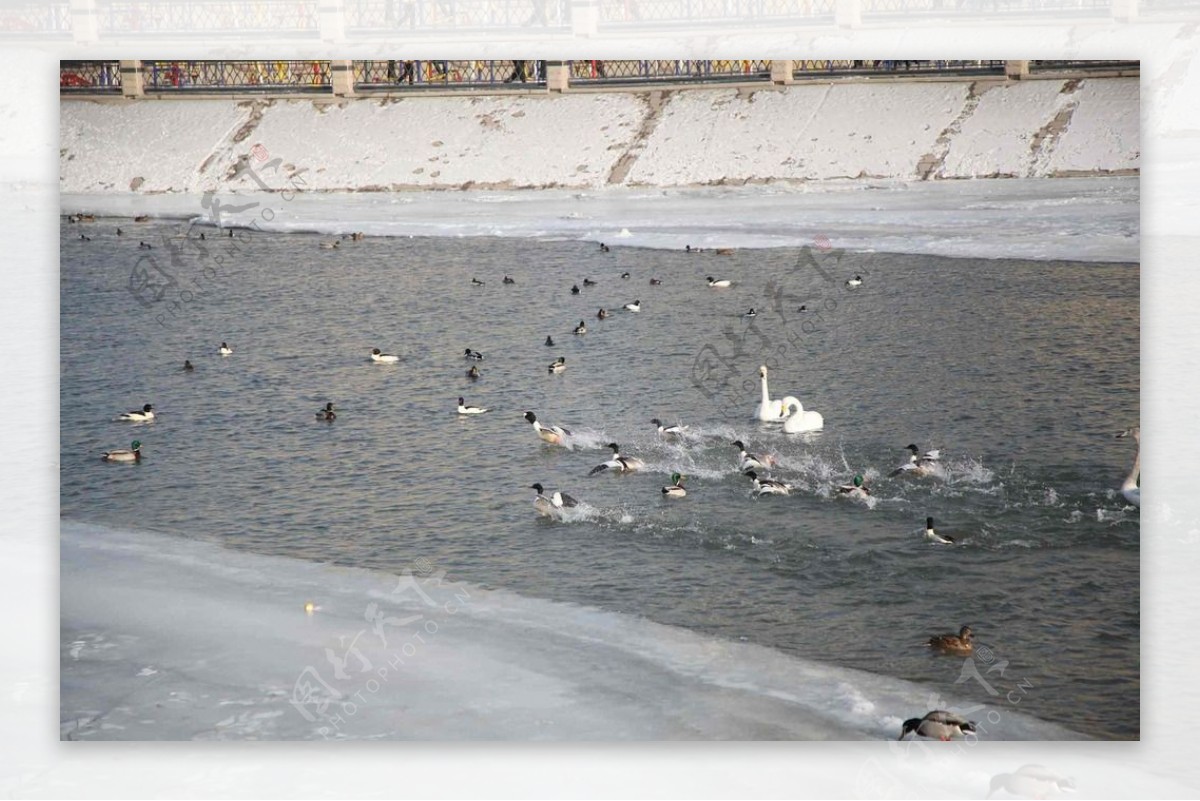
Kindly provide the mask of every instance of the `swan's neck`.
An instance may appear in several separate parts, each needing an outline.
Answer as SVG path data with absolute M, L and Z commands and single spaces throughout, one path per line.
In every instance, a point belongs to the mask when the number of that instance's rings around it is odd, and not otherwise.
M 766 375 L 761 375 L 761 399 L 763 404 L 768 404 L 770 403 L 768 387 L 768 380 Z
M 1126 478 L 1122 486 L 1122 490 L 1132 490 L 1138 488 L 1138 480 L 1140 476 L 1140 443 L 1139 441 L 1138 449 L 1133 466 L 1130 473 Z

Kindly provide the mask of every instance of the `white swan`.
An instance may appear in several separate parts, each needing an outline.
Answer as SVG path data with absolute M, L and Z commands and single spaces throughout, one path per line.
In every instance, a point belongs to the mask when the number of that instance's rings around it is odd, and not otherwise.
M 1132 436 L 1138 444 L 1138 448 L 1133 467 L 1121 486 L 1121 493 L 1129 503 L 1140 508 L 1140 427 L 1135 427 L 1117 434 L 1117 438 Z
M 786 413 L 786 406 L 790 403 L 801 405 L 799 400 L 792 396 L 787 396 L 779 400 L 770 400 L 767 375 L 768 369 L 765 365 L 760 367 L 761 391 L 761 399 L 757 414 L 758 420 L 766 422 L 783 422 Z
M 783 429 L 785 433 L 802 433 L 823 430 L 823 417 L 820 413 L 813 411 L 805 411 L 802 405 L 797 399 L 789 397 L 784 400 L 784 412 L 791 412 L 784 422 Z

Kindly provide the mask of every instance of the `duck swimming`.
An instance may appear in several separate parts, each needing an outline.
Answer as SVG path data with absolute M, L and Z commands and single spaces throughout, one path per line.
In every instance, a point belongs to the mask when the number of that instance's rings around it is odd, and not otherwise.
M 589 476 L 611 469 L 619 473 L 633 472 L 645 467 L 644 462 L 634 457 L 624 457 L 620 455 L 618 444 L 614 442 L 607 445 L 613 452 L 613 457 L 604 463 L 595 467 L 589 472 Z
M 660 279 L 652 277 L 649 281 L 651 286 L 656 286 L 661 285 L 662 281 Z
M 584 321 L 582 319 L 574 329 L 573 333 L 576 335 L 583 335 L 587 333 L 587 329 Z
M 845 282 L 846 287 L 850 288 L 854 288 L 863 285 L 863 280 L 860 275 L 856 275 L 856 276 L 850 279 Z
M 759 478 L 754 470 L 744 471 L 744 475 L 752 480 L 753 484 L 753 491 L 756 496 L 764 494 L 769 494 L 790 495 L 793 486 L 785 482 Z
M 758 316 L 756 311 L 752 306 L 744 316 L 751 318 Z
M 566 368 L 565 357 L 560 356 L 557 360 L 548 366 L 548 372 L 555 374 L 563 372 Z
M 482 361 L 484 357 L 482 354 L 467 347 L 464 352 L 464 358 L 477 361 Z
M 629 272 L 624 272 L 621 276 L 622 279 L 627 280 L 631 277 Z
M 233 351 L 227 344 L 226 342 L 222 342 L 218 350 L 218 353 L 223 356 L 231 355 Z
M 481 375 L 480 371 L 476 365 L 472 365 L 466 373 L 466 375 L 469 379 L 474 380 L 478 379 Z
M 685 489 L 682 485 L 683 477 L 677 471 L 671 475 L 672 485 L 662 487 L 661 492 L 665 497 L 674 498 L 683 497 L 687 494 Z
M 934 527 L 934 521 L 932 517 L 927 517 L 924 535 L 925 540 L 935 544 L 956 544 L 955 539 L 947 535 L 941 535 L 935 532 Z
M 544 426 L 537 419 L 536 415 L 531 411 L 524 412 L 524 418 L 532 425 L 535 432 L 542 440 L 550 444 L 561 445 L 565 445 L 565 441 L 572 433 L 568 430 L 559 426 Z
M 1121 493 L 1128 503 L 1140 507 L 1140 427 L 1133 427 L 1116 435 L 1117 439 L 1132 436 L 1137 444 L 1138 448 L 1134 463 L 1130 473 L 1126 477 L 1121 487 Z
M 640 300 L 637 300 L 632 303 L 628 303 L 623 306 L 623 310 L 624 309 L 631 312 L 640 312 L 641 307 L 640 304 Z
M 584 287 L 588 287 L 595 286 L 598 282 L 593 281 L 589 278 L 585 278 L 583 282 Z
M 597 319 L 603 320 L 608 317 L 608 312 L 604 308 L 600 308 L 597 314 Z
M 677 436 L 681 435 L 687 430 L 687 426 L 679 424 L 671 426 L 665 426 L 657 417 L 649 421 L 656 426 L 660 436 Z
M 185 371 L 194 371 L 194 367 L 190 361 L 185 359 L 184 365 L 182 369 Z
M 397 355 L 387 354 L 383 354 L 379 348 L 373 348 L 370 355 L 372 361 L 379 363 L 395 363 L 399 361 L 399 357 Z
M 729 288 L 733 283 L 728 279 L 715 279 L 709 275 L 706 279 L 709 287 L 714 288 Z
M 599 244 L 601 252 L 609 252 L 610 248 L 605 243 L 601 242 Z
M 909 459 L 890 473 L 888 477 L 895 477 L 903 474 L 916 477 L 926 476 L 933 471 L 940 460 L 940 450 L 936 449 L 921 454 L 917 444 L 909 444 L 905 448 L 910 451 Z
M 577 285 L 573 285 L 571 289 L 571 293 L 572 295 L 576 295 L 580 294 L 580 289 Z
M 926 645 L 944 653 L 954 655 L 970 655 L 973 650 L 973 631 L 969 626 L 963 625 L 958 634 L 949 634 L 935 635 L 928 640 Z
M 555 343 L 553 342 L 552 337 L 548 335 L 544 343 L 545 346 L 550 347 L 554 347 Z
M 334 241 L 330 242 L 323 242 L 319 243 L 319 248 L 327 250 L 337 249 L 340 245 L 340 241 Z
M 143 406 L 141 410 L 135 410 L 120 414 L 118 419 L 124 421 L 143 422 L 155 419 L 155 415 L 152 405 L 148 403 Z
M 472 284 L 475 286 L 484 286 L 485 282 L 481 281 L 476 278 L 472 277 Z
M 336 415 L 333 409 L 334 405 L 333 402 L 327 402 L 326 406 L 322 410 L 318 410 L 315 415 L 317 419 L 328 421 L 336 420 Z
M 140 461 L 141 457 L 140 449 L 141 445 L 140 441 L 134 440 L 131 445 L 131 449 L 126 450 L 124 449 L 105 452 L 102 457 L 103 461 L 120 462 L 136 462 Z
M 508 285 L 509 284 L 515 284 L 514 278 L 513 280 L 509 275 L 505 275 L 501 283 Z
M 855 475 L 852 484 L 848 485 L 842 485 L 837 488 L 840 497 L 844 497 L 853 499 L 869 497 L 870 493 L 869 488 L 865 487 L 863 475 Z
M 529 487 L 538 491 L 533 503 L 536 510 L 543 516 L 562 518 L 562 513 L 564 509 L 578 507 L 578 501 L 566 493 L 556 491 L 548 498 L 543 487 L 540 483 L 535 483 Z
M 760 457 L 754 455 L 747 452 L 741 440 L 730 443 L 734 446 L 739 448 L 739 470 L 744 473 L 748 470 L 766 470 L 774 465 L 774 459 L 768 456 Z
M 915 718 L 906 720 L 903 725 L 901 734 L 899 739 L 903 740 L 905 736 L 911 732 L 915 732 L 918 736 L 948 741 L 955 735 L 963 736 L 967 733 L 976 733 L 975 723 L 953 713 L 940 710 L 928 712 L 922 719 Z
M 464 415 L 481 414 L 490 411 L 486 408 L 465 405 L 464 397 L 459 397 L 457 410 L 459 415 Z

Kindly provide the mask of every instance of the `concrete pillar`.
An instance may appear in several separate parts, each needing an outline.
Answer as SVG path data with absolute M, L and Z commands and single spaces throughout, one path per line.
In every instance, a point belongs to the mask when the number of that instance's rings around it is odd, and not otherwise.
M 121 78 L 122 95 L 127 98 L 139 98 L 145 95 L 145 79 L 140 60 L 123 60 L 118 62 Z
M 319 0 L 318 15 L 321 40 L 327 42 L 345 42 L 345 13 L 344 0 Z
M 773 84 L 780 85 L 789 85 L 795 83 L 794 74 L 794 65 L 792 60 L 772 60 L 770 77 Z
M 1138 0 L 1112 0 L 1111 10 L 1113 19 L 1119 22 L 1135 22 L 1138 17 L 1139 5 Z
M 835 24 L 838 27 L 849 28 L 860 28 L 862 21 L 861 0 L 836 0 L 835 9 Z
M 353 65 L 353 60 L 330 60 L 332 90 L 334 95 L 344 97 L 351 96 L 355 93 Z
M 546 81 L 548 91 L 562 93 L 569 91 L 570 79 L 570 70 L 567 62 L 563 61 L 546 61 Z
M 99 40 L 99 28 L 96 4 L 95 0 L 70 0 L 69 9 L 74 42 L 80 44 L 93 43 Z
M 1027 60 L 1009 60 L 1005 62 L 1005 69 L 1006 77 L 1010 80 L 1018 80 L 1029 77 L 1029 66 L 1030 62 Z
M 599 0 L 571 0 L 570 4 L 571 14 L 572 33 L 576 36 L 590 37 L 597 34 L 599 19 Z

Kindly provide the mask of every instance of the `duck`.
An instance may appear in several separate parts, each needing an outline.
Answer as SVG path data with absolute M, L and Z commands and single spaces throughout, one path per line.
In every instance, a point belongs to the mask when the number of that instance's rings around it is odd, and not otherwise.
M 680 424 L 669 426 L 665 426 L 658 417 L 649 421 L 657 427 L 657 431 L 660 436 L 677 436 L 681 435 L 687 430 L 687 426 Z
M 1012 773 L 1001 773 L 991 777 L 988 794 L 984 798 L 990 798 L 998 790 L 1003 789 L 1015 797 L 1041 799 L 1049 797 L 1053 793 L 1076 790 L 1073 779 L 1056 775 L 1043 766 L 1035 764 L 1026 764 Z
M 861 276 L 856 274 L 853 278 L 850 279 L 845 282 L 845 286 L 849 288 L 853 288 L 861 286 L 863 284 L 863 280 Z
M 599 245 L 601 252 L 609 252 L 610 248 L 605 243 L 601 242 Z
M 752 318 L 757 317 L 757 312 L 752 306 L 744 315 L 745 317 Z
M 334 406 L 333 402 L 328 402 L 323 409 L 316 412 L 316 418 L 321 420 L 332 421 L 336 419 L 336 415 L 333 408 Z
M 139 241 L 139 249 L 148 250 L 153 248 L 153 246 L 143 241 Z
M 223 356 L 231 355 L 233 351 L 227 344 L 226 342 L 222 342 L 218 350 L 218 353 Z
M 116 236 L 123 236 L 123 232 L 124 233 L 120 227 L 116 227 Z
M 608 313 L 604 308 L 600 308 L 597 314 L 597 319 L 604 320 L 609 316 Z
M 584 287 L 591 287 L 597 285 L 597 282 L 593 281 L 589 278 L 585 278 L 583 282 Z
M 729 288 L 733 283 L 728 279 L 715 279 L 711 276 L 707 276 L 706 280 L 710 288 Z
M 744 473 L 748 470 L 767 470 L 774 465 L 774 460 L 770 457 L 759 457 L 747 452 L 742 441 L 738 440 L 731 443 L 734 446 L 739 448 L 739 470 Z
M 482 361 L 484 357 L 482 354 L 467 347 L 464 352 L 464 358 L 477 361 Z
M 472 284 L 475 286 L 484 286 L 485 282 L 481 281 L 476 278 L 472 277 Z
M 527 410 L 524 414 L 524 418 L 532 425 L 535 432 L 542 440 L 550 444 L 561 445 L 565 445 L 565 441 L 567 437 L 571 436 L 571 431 L 559 426 L 544 426 L 538 421 L 534 412 Z
M 361 241 L 365 239 L 365 233 L 360 231 L 358 232 L 353 232 L 351 235 L 351 239 L 354 241 Z
M 576 335 L 583 335 L 587 333 L 587 329 L 584 321 L 582 319 L 574 329 L 573 333 Z
M 670 498 L 686 497 L 686 488 L 682 487 L 683 476 L 677 472 L 671 474 L 672 485 L 662 487 L 661 492 L 663 496 Z
M 548 372 L 556 374 L 565 371 L 566 367 L 565 361 L 565 357 L 560 356 L 557 360 L 548 366 Z
M 185 359 L 185 362 L 182 369 L 189 372 L 194 371 L 194 366 L 190 361 Z
M 797 398 L 789 396 L 776 400 L 769 399 L 768 376 L 768 367 L 763 365 L 759 368 L 761 389 L 761 398 L 757 413 L 757 417 L 760 421 L 777 423 L 784 422 L 787 415 L 787 407 L 791 405 L 802 406 Z
M 548 517 L 557 517 L 561 519 L 563 510 L 578 507 L 578 501 L 568 494 L 556 491 L 549 496 L 545 496 L 545 488 L 539 483 L 535 483 L 529 487 L 537 491 L 537 495 L 534 500 L 534 506 L 541 515 Z
M 627 280 L 631 277 L 629 272 L 623 272 L 621 276 L 622 279 Z
M 120 462 L 136 462 L 140 461 L 141 457 L 140 449 L 141 445 L 140 441 L 134 439 L 129 450 L 122 449 L 105 452 L 102 457 L 103 461 Z
M 903 474 L 918 477 L 926 475 L 931 472 L 940 460 L 940 449 L 929 450 L 922 454 L 916 444 L 909 443 L 905 448 L 910 451 L 909 459 L 900 465 L 890 473 L 888 477 L 895 477 Z
M 1128 503 L 1140 508 L 1140 427 L 1133 427 L 1116 435 L 1117 439 L 1132 436 L 1137 444 L 1138 448 L 1132 469 L 1123 482 L 1121 488 L 1121 493 Z
M 395 363 L 399 361 L 399 356 L 390 354 L 383 354 L 379 348 L 373 348 L 370 355 L 372 361 L 379 363 Z
M 936 710 L 928 713 L 922 718 L 914 718 L 906 720 L 903 724 L 899 739 L 903 740 L 905 736 L 911 732 L 915 732 L 918 736 L 948 741 L 955 735 L 963 736 L 967 733 L 976 733 L 976 724 L 956 714 L 941 710 Z
M 457 410 L 459 415 L 466 415 L 481 414 L 489 411 L 489 409 L 480 407 L 465 405 L 464 397 L 459 397 Z
M 481 377 L 481 373 L 476 365 L 472 365 L 466 373 L 467 377 L 472 380 L 476 380 Z
M 753 491 L 756 496 L 764 494 L 769 494 L 790 495 L 793 486 L 785 482 L 759 478 L 755 470 L 747 470 L 743 474 L 751 479 L 753 483 Z
M 83 241 L 91 241 L 91 238 L 84 234 L 81 234 L 79 238 Z
M 340 246 L 340 242 L 335 240 L 336 241 L 327 241 L 319 243 L 319 249 L 329 250 L 336 249 Z
M 661 280 L 655 277 L 649 278 L 649 284 L 652 286 L 658 286 L 662 284 Z
M 573 285 L 570 291 L 572 295 L 576 295 L 580 294 L 581 291 L 578 285 Z
M 853 499 L 869 497 L 870 493 L 869 488 L 865 485 L 863 476 L 860 474 L 853 476 L 853 482 L 849 485 L 840 485 L 837 489 L 839 496 Z
M 515 284 L 515 280 L 506 274 L 501 282 L 506 285 Z
M 640 312 L 641 308 L 640 304 L 640 300 L 636 300 L 632 303 L 624 304 L 623 309 L 632 312 Z
M 926 643 L 927 646 L 944 653 L 955 655 L 970 655 L 973 651 L 973 632 L 970 626 L 963 625 L 960 629 L 958 634 L 944 634 L 932 636 Z
M 802 305 L 798 307 L 797 312 L 801 313 L 805 313 L 807 312 L 807 308 L 806 304 L 802 304 Z
M 149 215 L 138 215 L 133 218 L 135 222 L 148 222 L 150 218 L 149 219 Z
M 823 417 L 820 413 L 813 411 L 806 411 L 797 399 L 790 397 L 784 401 L 784 412 L 791 414 L 784 420 L 783 429 L 785 433 L 805 433 L 823 430 Z
M 152 405 L 148 403 L 143 406 L 141 410 L 135 410 L 120 414 L 118 419 L 124 421 L 143 422 L 155 419 L 155 415 Z
M 924 537 L 926 541 L 936 544 L 955 544 L 956 540 L 952 537 L 938 534 L 934 529 L 934 521 L 932 517 L 927 517 L 924 533 Z
M 731 255 L 735 252 L 733 248 L 723 247 L 725 248 L 718 248 L 714 249 L 714 254 L 726 256 Z
M 544 343 L 545 346 L 549 347 L 553 347 L 556 345 L 549 334 Z
M 618 443 L 613 442 L 606 446 L 614 452 L 611 459 L 595 467 L 589 472 L 589 476 L 611 469 L 619 473 L 633 472 L 645 467 L 644 462 L 634 457 L 625 457 L 620 455 Z

